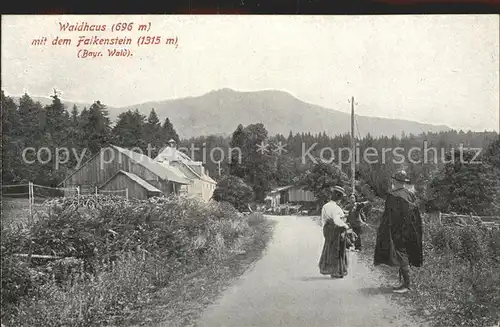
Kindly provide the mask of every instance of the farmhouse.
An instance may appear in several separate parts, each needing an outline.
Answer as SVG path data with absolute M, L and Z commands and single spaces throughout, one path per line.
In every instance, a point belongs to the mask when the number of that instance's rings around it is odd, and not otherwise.
M 145 155 L 113 145 L 103 149 L 84 164 L 68 176 L 59 186 L 66 188 L 80 187 L 81 194 L 95 192 L 96 187 L 101 190 L 112 191 L 122 191 L 128 188 L 128 194 L 129 198 L 146 199 L 151 196 L 162 194 L 179 194 L 182 186 L 190 184 L 190 181 L 178 168 L 162 165 Z
M 154 160 L 167 168 L 175 168 L 182 172 L 190 181 L 189 185 L 182 186 L 182 191 L 191 196 L 196 197 L 206 202 L 210 201 L 217 184 L 216 181 L 211 178 L 203 165 L 201 161 L 194 161 L 187 155 L 177 149 L 176 141 L 170 140 L 168 145 Z
M 304 206 L 309 207 L 316 206 L 317 199 L 311 191 L 307 191 L 298 186 L 290 185 L 273 189 L 268 195 L 265 200 L 267 206 L 271 208 L 273 211 L 277 211 L 281 207 L 285 205 L 290 205 L 299 207 Z

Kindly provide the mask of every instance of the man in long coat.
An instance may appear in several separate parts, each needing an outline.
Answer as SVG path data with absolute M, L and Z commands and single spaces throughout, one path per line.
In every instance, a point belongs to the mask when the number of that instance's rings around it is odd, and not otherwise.
M 403 282 L 394 288 L 394 292 L 399 293 L 405 293 L 409 291 L 410 287 L 410 266 L 419 267 L 423 264 L 422 235 L 422 222 L 415 195 L 405 187 L 409 180 L 405 171 L 399 171 L 392 177 L 393 189 L 387 196 L 384 213 L 378 231 L 374 259 L 374 265 L 378 265 L 382 264 L 399 267 L 400 281 L 402 276 Z

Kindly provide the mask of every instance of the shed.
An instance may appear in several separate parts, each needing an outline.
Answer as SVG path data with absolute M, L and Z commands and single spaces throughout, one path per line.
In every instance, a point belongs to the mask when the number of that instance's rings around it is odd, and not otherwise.
M 109 191 L 121 191 L 127 189 L 129 198 L 133 198 L 141 200 L 145 200 L 153 196 L 160 196 L 163 194 L 162 191 L 157 188 L 134 174 L 121 170 L 117 173 L 100 187 L 100 190 Z
M 289 204 L 292 205 L 310 205 L 315 206 L 317 200 L 313 192 L 305 190 L 298 186 L 293 185 L 285 186 L 273 189 L 268 195 L 265 200 L 266 200 L 268 206 L 274 209 L 278 208 L 281 205 Z

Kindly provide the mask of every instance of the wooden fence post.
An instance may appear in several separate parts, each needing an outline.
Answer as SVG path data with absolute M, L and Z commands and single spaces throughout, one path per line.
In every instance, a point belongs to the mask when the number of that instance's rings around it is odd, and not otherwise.
M 28 195 L 29 193 L 29 223 L 31 223 L 33 213 L 32 202 L 32 191 L 33 191 L 32 187 L 32 183 L 30 181 L 28 184 L 29 190 Z
M 31 192 L 31 203 L 33 207 L 34 204 L 34 183 L 32 182 L 30 182 Z
M 33 194 L 34 192 L 33 183 L 29 181 L 29 205 L 30 209 L 29 220 L 28 225 L 31 226 L 33 219 L 33 212 L 34 198 Z M 28 250 L 27 261 L 28 265 L 29 265 L 31 261 L 32 251 L 32 236 L 31 227 L 29 230 L 29 245 Z

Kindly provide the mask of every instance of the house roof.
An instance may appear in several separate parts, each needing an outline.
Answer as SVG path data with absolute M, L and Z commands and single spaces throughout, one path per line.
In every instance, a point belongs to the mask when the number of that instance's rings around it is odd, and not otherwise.
M 279 187 L 274 189 L 269 192 L 271 193 L 275 193 L 283 191 L 291 188 L 295 186 L 293 185 L 289 185 L 287 186 Z
M 101 186 L 101 188 L 103 187 L 116 177 L 119 174 L 123 174 L 125 175 L 132 180 L 137 183 L 148 191 L 151 192 L 158 193 L 162 193 L 159 189 L 144 180 L 138 176 L 132 173 L 127 172 L 122 170 L 121 170 L 111 178 Z
M 135 161 L 143 166 L 161 178 L 165 180 L 172 181 L 181 184 L 190 184 L 189 179 L 179 170 L 174 167 L 162 165 L 149 157 L 145 155 L 126 149 L 116 146 L 112 145 L 110 146 L 114 148 L 131 159 Z
M 272 194 L 287 190 L 292 188 L 296 188 L 299 189 L 304 190 L 304 188 L 303 186 L 291 185 L 286 185 L 288 186 L 284 186 L 272 189 L 269 193 L 270 194 Z M 309 190 L 308 192 L 310 192 Z
M 156 162 L 162 162 L 166 161 L 171 162 L 179 162 L 187 169 L 191 172 L 198 178 L 213 184 L 216 184 L 216 181 L 206 174 L 200 174 L 191 167 L 197 165 L 201 165 L 203 163 L 192 160 L 189 156 L 173 147 L 167 147 L 153 160 Z M 172 165 L 169 166 L 165 165 L 163 166 L 172 167 Z
M 218 183 L 209 176 L 210 175 L 204 174 L 200 174 L 195 171 L 188 163 L 182 161 L 181 163 L 197 176 L 199 178 L 210 183 L 216 184 Z
M 212 178 L 208 175 L 204 175 L 203 178 L 204 180 L 213 184 L 217 184 L 217 182 Z
M 179 161 L 187 163 L 196 163 L 189 156 L 173 147 L 171 147 L 167 146 L 162 152 L 158 154 L 158 155 L 154 160 L 154 161 L 161 162 L 166 160 L 169 161 Z
M 171 165 L 179 169 L 184 172 L 185 172 L 186 176 L 190 176 L 189 173 L 193 174 L 196 178 L 200 179 L 202 178 L 200 174 L 191 167 L 185 163 L 180 161 L 173 161 L 175 162 L 167 163 L 167 165 Z

